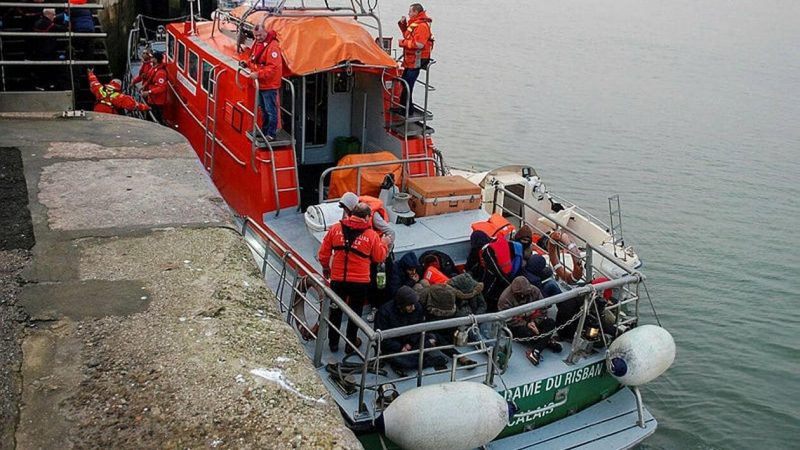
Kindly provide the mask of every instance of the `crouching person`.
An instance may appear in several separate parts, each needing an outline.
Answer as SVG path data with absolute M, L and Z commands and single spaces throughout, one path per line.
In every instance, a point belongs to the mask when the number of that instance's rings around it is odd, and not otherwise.
M 561 352 L 562 347 L 549 333 L 555 329 L 555 321 L 546 317 L 545 311 L 540 309 L 527 314 L 515 316 L 507 321 L 508 326 L 514 337 L 518 339 L 522 338 L 531 348 L 526 354 L 527 359 L 533 364 L 538 366 L 541 359 L 541 353 L 546 347 L 557 353 Z M 498 303 L 498 309 L 502 311 L 526 304 L 534 302 L 543 298 L 540 290 L 534 286 L 522 275 L 513 279 L 512 283 L 501 293 Z M 536 339 L 537 336 L 543 337 Z
M 386 330 L 421 323 L 425 321 L 424 312 L 420 305 L 417 293 L 408 286 L 402 286 L 398 290 L 393 300 L 389 301 L 380 308 L 375 320 L 375 329 Z M 420 333 L 382 340 L 381 344 L 381 353 L 388 354 L 411 352 L 420 348 Z M 398 375 L 405 376 L 407 371 L 418 368 L 419 356 L 418 352 L 406 355 L 402 355 L 389 359 L 389 363 Z M 423 359 L 423 367 L 433 367 L 437 370 L 443 370 L 447 367 L 446 358 L 439 350 L 425 352 Z M 426 336 L 426 347 L 432 347 L 436 345 L 436 337 Z

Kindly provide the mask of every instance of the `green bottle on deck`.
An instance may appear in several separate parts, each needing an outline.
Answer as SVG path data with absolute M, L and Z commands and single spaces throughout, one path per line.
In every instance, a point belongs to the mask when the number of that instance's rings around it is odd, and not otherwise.
M 379 263 L 377 267 L 376 284 L 378 289 L 384 289 L 386 286 L 386 274 L 385 263 Z

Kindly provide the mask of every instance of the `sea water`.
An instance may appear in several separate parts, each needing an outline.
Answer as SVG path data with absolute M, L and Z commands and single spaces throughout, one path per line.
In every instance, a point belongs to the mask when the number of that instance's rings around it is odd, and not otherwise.
M 647 283 L 661 322 L 677 339 L 677 360 L 668 372 L 643 390 L 646 405 L 659 421 L 658 431 L 642 448 L 796 448 L 800 429 L 800 102 L 800 2 L 793 0 L 558 0 L 507 0 L 503 1 L 437 0 L 423 2 L 433 19 L 435 42 L 431 102 L 436 142 L 450 164 L 485 169 L 511 163 L 532 164 L 551 189 L 602 217 L 608 217 L 607 196 L 621 194 L 625 243 L 632 244 L 643 259 Z M 409 2 L 382 2 L 383 28 L 398 39 L 396 20 L 407 12 Z M 645 309 L 644 320 L 655 324 L 653 314 Z M 419 86 L 414 98 L 422 100 Z

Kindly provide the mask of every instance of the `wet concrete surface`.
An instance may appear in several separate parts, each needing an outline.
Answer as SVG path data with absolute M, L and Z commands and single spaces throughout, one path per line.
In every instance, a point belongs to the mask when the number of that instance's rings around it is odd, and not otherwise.
M 49 116 L 0 116 L 0 147 L 17 147 L 21 153 L 36 246 L 29 251 L 0 252 L 14 257 L 0 267 L 2 350 L 11 357 L 1 363 L 0 449 L 73 448 L 359 448 L 325 391 L 290 327 L 282 320 L 271 293 L 265 287 L 240 236 L 230 228 L 230 214 L 183 137 L 169 129 L 133 119 L 90 113 L 86 119 L 54 119 Z M 248 374 L 255 367 L 281 370 L 305 398 Z

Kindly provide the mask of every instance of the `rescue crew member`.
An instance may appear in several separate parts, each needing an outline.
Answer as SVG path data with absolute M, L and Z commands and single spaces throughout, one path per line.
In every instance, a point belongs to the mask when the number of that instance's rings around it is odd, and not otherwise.
M 88 72 L 91 92 L 95 95 L 96 101 L 94 111 L 103 113 L 118 114 L 120 110 L 135 111 L 135 110 L 144 111 L 150 110 L 149 106 L 143 103 L 138 102 L 130 96 L 121 93 L 122 86 L 120 79 L 114 79 L 104 86 L 97 78 L 91 69 Z
M 142 64 L 136 77 L 131 82 L 132 85 L 142 84 L 141 88 L 143 91 L 148 89 L 150 81 L 150 78 L 155 67 L 154 60 L 151 50 L 145 49 L 142 53 Z
M 370 208 L 366 203 L 358 203 L 351 211 L 350 215 L 331 227 L 324 237 L 317 256 L 322 266 L 323 275 L 331 280 L 330 285 L 333 291 L 344 300 L 355 313 L 360 316 L 367 297 L 370 280 L 370 264 L 383 262 L 388 254 L 387 244 L 369 224 Z M 339 333 L 343 311 L 338 308 L 331 308 L 330 317 L 331 326 L 328 333 L 329 348 L 333 352 L 338 351 Z M 362 343 L 358 336 L 358 326 L 349 319 L 346 334 L 347 340 L 357 347 Z M 348 344 L 346 350 L 348 354 L 355 352 L 355 348 Z
M 386 237 L 389 248 L 392 248 L 395 240 L 396 234 L 393 228 L 389 223 L 388 215 L 382 201 L 375 197 L 363 195 L 359 196 L 351 192 L 346 192 L 340 199 L 339 205 L 343 210 L 343 217 L 349 216 L 356 205 L 360 202 L 366 203 L 370 207 L 371 213 L 369 220 L 371 227 L 378 233 L 381 238 Z
M 152 116 L 156 123 L 163 124 L 163 107 L 166 103 L 167 97 L 167 76 L 166 65 L 164 62 L 164 52 L 157 51 L 153 53 L 154 62 L 150 74 L 150 81 L 146 90 L 142 90 L 142 96 L 146 99 L 147 103 L 152 109 Z
M 433 39 L 430 26 L 432 20 L 428 17 L 421 4 L 415 3 L 410 5 L 407 19 L 404 15 L 397 24 L 404 35 L 399 44 L 403 51 L 403 72 L 402 77 L 408 85 L 408 93 L 404 84 L 400 99 L 401 105 L 404 109 L 408 100 L 409 105 L 413 104 L 413 89 L 421 68 L 427 68 L 430 58 L 433 43 Z
M 249 61 L 250 72 L 250 78 L 258 81 L 258 87 L 259 105 L 262 112 L 262 125 L 261 130 L 267 140 L 272 141 L 276 138 L 278 117 L 277 112 L 277 94 L 281 84 L 283 65 L 281 50 L 277 38 L 277 34 L 274 30 L 266 31 L 260 25 L 256 25 L 253 31 L 255 42 L 251 50 Z

